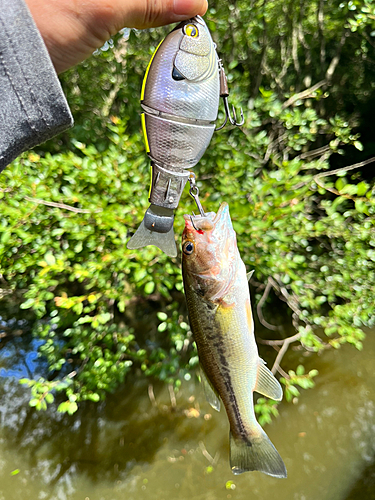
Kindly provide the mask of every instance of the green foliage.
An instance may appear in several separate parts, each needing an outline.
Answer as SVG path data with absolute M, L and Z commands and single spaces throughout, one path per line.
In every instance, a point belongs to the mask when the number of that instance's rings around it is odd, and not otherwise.
M 305 369 L 303 365 L 298 365 L 296 372 L 290 370 L 288 374 L 290 376 L 281 379 L 281 382 L 285 384 L 285 396 L 287 401 L 290 402 L 297 403 L 300 396 L 300 392 L 296 386 L 298 386 L 303 389 L 313 388 L 315 384 L 314 383 L 313 378 L 318 375 L 318 370 L 311 370 L 307 373 L 305 373 Z
M 66 411 L 70 414 L 74 413 L 77 409 L 76 398 L 73 394 L 71 389 L 72 381 L 71 377 L 66 377 L 62 380 L 56 381 L 48 381 L 42 378 L 38 380 L 33 380 L 25 378 L 20 380 L 21 384 L 31 388 L 31 398 L 29 403 L 30 407 L 34 407 L 38 410 L 47 410 L 47 404 L 53 403 L 55 399 L 54 393 L 65 392 L 69 399 L 66 403 L 61 403 L 57 411 Z M 65 409 L 63 410 L 59 410 L 62 405 Z
M 216 211 L 221 200 L 228 200 L 242 258 L 254 270 L 255 299 L 265 301 L 264 314 L 269 322 L 274 322 L 273 311 L 281 305 L 268 295 L 270 290 L 287 304 L 300 347 L 314 352 L 348 343 L 360 349 L 364 326 L 374 325 L 373 299 L 375 291 L 375 222 L 374 181 L 365 168 L 330 171 L 330 159 L 348 164 L 344 152 L 358 151 L 362 160 L 366 151 L 356 130 L 360 118 L 356 108 L 367 99 L 373 89 L 374 69 L 368 55 L 374 38 L 373 1 L 367 0 L 352 2 L 251 2 L 240 1 L 211 3 L 206 18 L 225 65 L 233 104 L 244 107 L 246 121 L 241 130 L 228 128 L 216 134 L 195 172 L 205 208 Z M 23 380 L 31 390 L 31 405 L 43 410 L 59 394 L 58 412 L 74 413 L 82 400 L 101 401 L 132 373 L 155 377 L 179 387 L 183 379 L 189 379 L 198 361 L 184 307 L 179 259 L 169 259 L 153 246 L 134 252 L 126 249 L 126 242 L 137 227 L 148 204 L 149 164 L 141 137 L 139 96 L 142 79 L 149 57 L 168 28 L 140 32 L 133 30 L 128 41 L 118 35 L 109 49 L 100 51 L 87 61 L 63 75 L 63 84 L 77 122 L 73 130 L 17 159 L 0 177 L 0 249 L 1 289 L 12 292 L 12 303 L 33 314 L 33 334 L 43 341 L 39 353 L 47 360 L 51 373 L 50 380 Z M 297 400 L 300 389 L 313 387 L 314 369 L 305 375 L 302 365 L 282 377 L 287 400 Z M 262 424 L 278 413 L 275 403 L 259 398 L 256 407 Z M 181 235 L 183 224 L 182 214 L 193 208 L 186 191 L 176 212 L 175 231 Z
M 261 426 L 271 422 L 272 417 L 276 417 L 279 415 L 277 407 L 278 403 L 272 400 L 260 397 L 257 401 L 254 407 L 255 411 L 258 415 L 258 420 Z

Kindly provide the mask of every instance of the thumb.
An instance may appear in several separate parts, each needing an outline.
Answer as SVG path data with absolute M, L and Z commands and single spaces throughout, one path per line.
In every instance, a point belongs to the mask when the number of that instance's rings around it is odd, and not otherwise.
M 35 22 L 44 40 L 56 70 L 62 72 L 86 58 L 107 39 L 124 27 L 135 28 L 139 29 L 159 26 L 181 21 L 197 15 L 203 15 L 207 9 L 207 0 L 89 0 L 82 2 L 75 0 L 26 0 Z
M 131 1 L 117 0 L 118 8 L 118 12 L 122 12 L 123 16 L 122 20 L 118 19 L 118 30 L 125 26 L 141 29 L 160 26 L 181 21 L 197 15 L 204 15 L 208 7 L 207 0 L 141 0 Z

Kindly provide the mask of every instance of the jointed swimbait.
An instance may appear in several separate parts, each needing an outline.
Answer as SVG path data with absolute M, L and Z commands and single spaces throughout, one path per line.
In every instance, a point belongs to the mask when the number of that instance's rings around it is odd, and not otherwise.
M 153 54 L 145 75 L 141 91 L 142 123 L 147 151 L 151 159 L 152 175 L 149 199 L 151 203 L 140 226 L 126 246 L 131 250 L 154 244 L 170 256 L 177 256 L 177 251 L 173 231 L 174 211 L 177 207 L 182 193 L 190 174 L 187 169 L 195 166 L 205 152 L 215 130 L 215 121 L 217 117 L 220 97 L 224 98 L 226 117 L 232 124 L 239 125 L 243 124 L 242 109 L 240 123 L 230 115 L 227 99 L 228 93 L 225 74 L 209 31 L 204 21 L 199 15 L 191 19 L 181 23 L 164 39 Z

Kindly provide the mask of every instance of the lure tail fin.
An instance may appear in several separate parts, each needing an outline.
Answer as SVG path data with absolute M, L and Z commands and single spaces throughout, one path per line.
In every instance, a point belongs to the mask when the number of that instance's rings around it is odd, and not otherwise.
M 272 443 L 264 431 L 259 427 L 260 433 L 255 436 L 249 436 L 248 440 L 244 440 L 236 438 L 230 432 L 230 463 L 233 473 L 237 475 L 247 471 L 254 471 L 256 470 L 277 478 L 287 478 L 287 473 L 285 465 L 281 457 Z
M 173 210 L 154 205 L 150 205 L 146 212 L 143 220 L 135 233 L 127 244 L 127 249 L 138 249 L 150 245 L 156 246 L 170 257 L 174 257 L 177 256 L 177 249 L 174 236 L 173 225 L 174 217 Z

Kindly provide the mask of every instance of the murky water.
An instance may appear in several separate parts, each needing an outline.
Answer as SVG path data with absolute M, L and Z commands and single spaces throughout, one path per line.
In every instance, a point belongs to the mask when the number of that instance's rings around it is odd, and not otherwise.
M 373 461 L 375 453 L 375 336 L 373 332 L 368 334 L 362 353 L 348 346 L 338 351 L 329 351 L 310 361 L 320 372 L 316 388 L 303 394 L 298 405 L 283 403 L 280 407 L 280 417 L 265 429 L 283 458 L 288 470 L 288 480 L 279 480 L 257 473 L 247 473 L 233 477 L 228 462 L 228 423 L 224 412 L 214 412 L 205 401 L 198 383 L 186 383 L 173 408 L 167 387 L 155 386 L 152 393 L 145 382 L 136 381 L 108 399 L 105 405 L 88 405 L 75 416 L 36 412 L 27 406 L 26 389 L 18 385 L 16 378 L 42 370 L 32 351 L 26 349 L 22 337 L 8 344 L 0 353 L 0 500 L 33 500 L 42 499 L 65 500 L 128 500 L 215 499 L 340 500 L 359 498 L 350 493 L 365 468 Z M 299 363 L 295 353 L 290 360 L 294 367 Z

